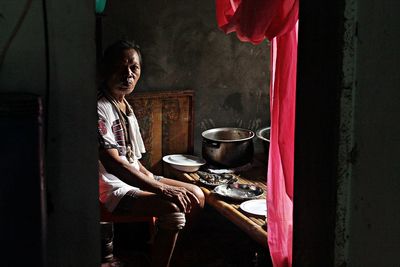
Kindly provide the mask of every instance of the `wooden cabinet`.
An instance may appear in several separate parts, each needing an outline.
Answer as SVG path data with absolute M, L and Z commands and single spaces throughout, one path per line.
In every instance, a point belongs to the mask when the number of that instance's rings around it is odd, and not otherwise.
M 169 154 L 193 154 L 193 137 L 194 115 L 193 102 L 194 92 L 191 90 L 178 90 L 180 91 L 135 92 L 126 98 L 132 106 L 138 120 L 141 132 L 145 145 L 147 151 L 141 161 L 143 165 L 156 174 L 161 174 L 168 175 L 168 169 L 163 166 L 162 157 Z

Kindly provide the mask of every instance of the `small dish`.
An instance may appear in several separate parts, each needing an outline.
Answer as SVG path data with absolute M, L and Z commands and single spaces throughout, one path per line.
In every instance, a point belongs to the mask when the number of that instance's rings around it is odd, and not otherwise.
M 220 185 L 214 188 L 214 193 L 215 193 L 221 196 L 237 200 L 245 200 L 254 199 L 259 197 L 264 193 L 263 189 L 259 187 L 254 185 L 235 183 L 231 184 Z
M 252 199 L 254 200 L 249 200 L 244 202 L 240 204 L 240 208 L 244 211 L 251 214 L 261 216 L 266 216 L 267 214 L 267 208 L 266 199 Z
M 203 159 L 192 155 L 178 154 L 175 154 L 171 155 L 167 155 L 163 157 L 163 161 L 169 164 L 174 168 L 181 171 L 186 172 L 196 172 L 200 167 L 206 163 L 207 162 Z

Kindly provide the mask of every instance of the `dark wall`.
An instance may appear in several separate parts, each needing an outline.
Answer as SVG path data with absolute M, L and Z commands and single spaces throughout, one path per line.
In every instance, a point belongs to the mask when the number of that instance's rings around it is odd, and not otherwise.
M 269 125 L 269 50 L 267 41 L 257 46 L 241 42 L 233 35 L 226 35 L 218 29 L 215 16 L 214 1 L 193 1 L 189 3 L 178 1 L 140 0 L 138 1 L 112 1 L 107 4 L 103 21 L 103 48 L 114 41 L 121 38 L 133 39 L 141 46 L 144 58 L 142 77 L 136 90 L 141 91 L 185 89 L 191 89 L 195 91 L 195 153 L 201 152 L 201 132 L 209 128 L 229 126 L 248 128 L 255 131 L 263 126 Z M 259 141 L 255 139 L 256 150 L 262 149 Z
M 354 122 L 356 155 L 354 163 L 350 194 L 351 199 L 349 219 L 349 266 L 394 266 L 399 265 L 398 253 L 400 245 L 400 214 L 398 206 L 400 202 L 400 163 L 399 159 L 400 143 L 400 126 L 399 122 L 400 108 L 400 79 L 399 70 L 400 54 L 398 50 L 400 43 L 400 1 L 386 0 L 377 2 L 370 0 L 368 1 L 357 1 L 358 25 L 357 39 L 356 72 Z
M 0 56 L 4 56 L 4 61 L 0 62 L 0 92 L 25 93 L 38 95 L 43 102 L 44 124 L 44 186 L 47 190 L 46 198 L 48 206 L 45 212 L 47 216 L 47 266 L 100 266 L 100 253 L 97 162 L 95 60 L 95 27 L 94 1 L 78 1 L 43 0 L 41 1 L 0 1 Z M 8 221 L 24 219 L 35 211 L 30 209 L 36 200 L 25 194 L 25 190 L 40 190 L 30 185 L 35 177 L 31 175 L 20 175 L 26 173 L 38 158 L 29 153 L 33 145 L 27 146 L 24 142 L 32 142 L 34 129 L 27 124 L 22 128 L 15 119 L 14 124 L 8 123 L 8 131 L 1 134 L 3 142 L 9 142 L 8 146 L 3 146 L 1 158 L 10 157 L 3 164 L 14 160 L 14 164 L 6 169 L 21 168 L 2 174 L 2 178 L 10 181 L 16 188 L 21 187 L 20 194 L 7 199 L 6 206 L 21 214 L 12 219 L 12 213 L 5 212 L 3 216 L 9 216 Z M 25 236 L 26 240 L 20 240 L 22 235 L 29 230 L 25 228 L 19 235 L 15 235 L 10 244 L 6 244 L 7 239 L 0 238 L 5 246 L 15 250 L 20 258 L 15 258 L 9 254 L 6 262 L 1 262 L 7 266 L 7 260 L 18 266 L 45 266 L 40 264 L 37 243 L 31 236 Z M 15 131 L 21 134 L 13 138 L 24 138 L 22 142 L 14 143 L 8 136 Z M 0 105 L 0 113 L 4 116 L 6 105 Z M 13 154 L 3 149 L 14 147 Z M 29 261 L 29 263 L 21 265 L 21 261 Z M 18 22 L 24 12 L 25 18 Z M 25 127 L 30 127 L 31 131 L 25 131 Z M 33 232 L 34 219 L 31 215 Z M 1 232 L 10 230 L 2 227 Z M 18 153 L 19 157 L 10 156 Z M 36 254 L 32 256 L 27 250 Z M 23 180 L 30 179 L 30 183 Z M 15 31 L 17 25 L 21 26 Z M 20 205 L 25 202 L 30 204 Z
M 373 0 L 345 0 L 333 2 L 300 1 L 299 49 L 296 124 L 294 226 L 294 266 L 397 266 L 400 241 L 400 214 L 398 210 L 400 184 L 399 179 L 400 168 L 398 153 L 400 149 L 400 130 L 398 119 L 400 112 L 400 78 L 398 74 L 400 55 L 397 51 L 400 43 L 399 18 L 400 2 L 388 0 L 377 2 Z

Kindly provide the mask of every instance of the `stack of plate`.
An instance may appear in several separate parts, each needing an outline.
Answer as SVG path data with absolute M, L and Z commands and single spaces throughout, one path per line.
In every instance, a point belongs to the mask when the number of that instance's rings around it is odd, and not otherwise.
M 200 167 L 206 163 L 207 162 L 203 159 L 192 155 L 178 154 L 175 154 L 171 155 L 167 155 L 163 157 L 163 161 L 169 164 L 174 168 L 181 171 L 186 172 L 196 172 Z

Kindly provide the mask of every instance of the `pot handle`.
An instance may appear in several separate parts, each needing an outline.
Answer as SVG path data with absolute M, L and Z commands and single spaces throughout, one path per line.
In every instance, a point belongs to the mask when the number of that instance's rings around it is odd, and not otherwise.
M 203 139 L 203 145 L 208 146 L 214 148 L 218 148 L 220 147 L 220 143 L 218 142 L 211 141 L 206 139 Z

